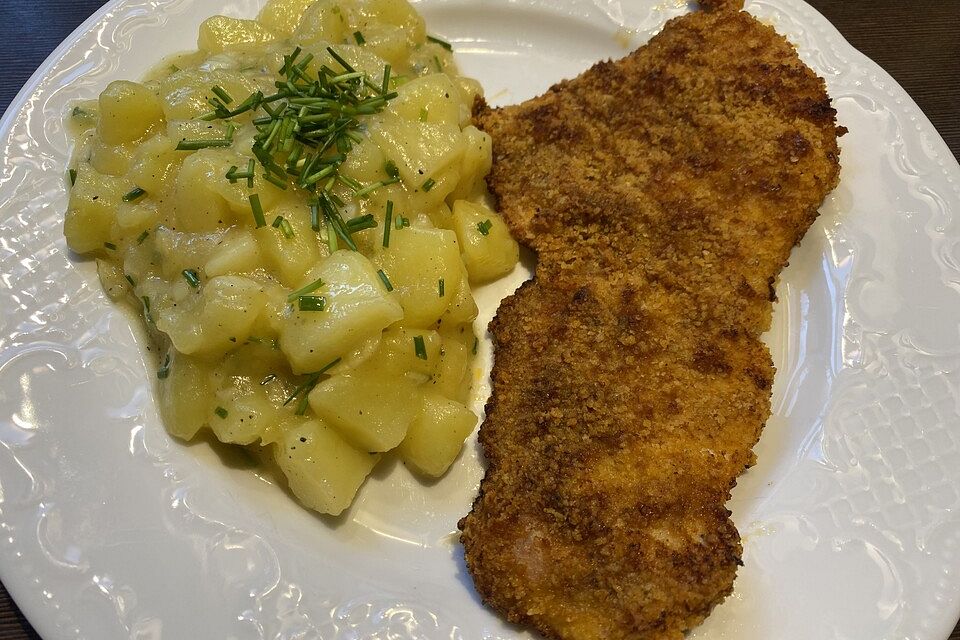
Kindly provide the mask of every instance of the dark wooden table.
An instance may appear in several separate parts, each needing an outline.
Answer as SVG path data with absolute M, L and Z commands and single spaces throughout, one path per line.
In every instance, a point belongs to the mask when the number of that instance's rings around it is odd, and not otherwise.
M 849 41 L 891 73 L 917 102 L 939 131 L 956 157 L 960 158 L 960 0 L 873 0 L 869 2 L 844 0 L 807 0 L 836 25 Z M 0 110 L 4 110 L 26 80 L 58 43 L 102 4 L 102 0 L 0 0 L 0 103 Z M 39 639 L 5 591 L 0 585 L 0 640 Z M 949 639 L 960 640 L 960 624 Z

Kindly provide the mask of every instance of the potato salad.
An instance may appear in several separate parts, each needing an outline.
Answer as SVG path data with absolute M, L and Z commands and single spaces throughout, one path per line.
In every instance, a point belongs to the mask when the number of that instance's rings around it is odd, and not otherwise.
M 78 103 L 67 117 L 77 137 L 64 230 L 70 250 L 96 258 L 100 280 L 109 298 L 135 305 L 159 351 L 156 375 L 160 411 L 169 433 L 186 441 L 207 429 L 223 442 L 249 446 L 271 457 L 302 504 L 323 513 L 341 514 L 384 453 L 392 451 L 417 473 L 435 477 L 446 473 L 478 419 L 468 406 L 477 338 L 472 325 L 477 312 L 470 286 L 506 275 L 518 261 L 518 249 L 499 216 L 485 205 L 484 177 L 491 165 L 491 139 L 472 125 L 471 108 L 481 86 L 457 74 L 449 44 L 426 33 L 424 21 L 405 0 L 269 0 L 255 20 L 212 16 L 200 26 L 197 51 L 164 61 L 141 82 L 115 81 L 96 100 Z

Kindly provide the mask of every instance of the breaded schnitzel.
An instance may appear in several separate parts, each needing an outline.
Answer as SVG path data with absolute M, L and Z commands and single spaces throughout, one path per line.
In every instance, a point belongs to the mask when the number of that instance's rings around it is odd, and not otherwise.
M 494 165 L 488 182 L 514 235 L 538 253 L 537 276 L 502 304 L 491 328 L 495 343 L 492 397 L 479 435 L 489 466 L 473 509 L 460 523 L 468 568 L 484 601 L 512 621 L 529 624 L 553 639 L 679 639 L 731 591 L 742 548 L 725 504 L 738 475 L 754 462 L 752 450 L 770 413 L 771 356 L 759 336 L 769 328 L 776 277 L 838 180 L 838 130 L 825 86 L 783 37 L 742 11 L 738 3 L 713 0 L 704 9 L 670 21 L 648 44 L 618 62 L 605 62 L 521 105 L 494 110 L 478 103 L 477 119 L 494 140 Z

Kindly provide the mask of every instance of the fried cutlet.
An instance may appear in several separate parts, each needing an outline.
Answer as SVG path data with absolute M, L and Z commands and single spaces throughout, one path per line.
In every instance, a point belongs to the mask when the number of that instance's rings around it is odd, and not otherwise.
M 754 462 L 753 448 L 769 415 L 774 367 L 760 335 L 769 328 L 777 276 L 839 178 L 838 126 L 825 86 L 785 39 L 731 2 L 718 2 L 671 21 L 647 45 L 617 62 L 605 62 L 523 104 L 494 110 L 479 102 L 476 120 L 494 139 L 494 165 L 488 183 L 514 236 L 538 253 L 536 276 L 503 302 L 490 328 L 495 346 L 492 395 L 479 436 L 489 466 L 472 510 L 460 523 L 467 565 L 482 599 L 513 622 L 526 623 L 552 638 L 603 639 L 679 639 L 731 591 L 743 548 L 725 504 L 739 474 Z

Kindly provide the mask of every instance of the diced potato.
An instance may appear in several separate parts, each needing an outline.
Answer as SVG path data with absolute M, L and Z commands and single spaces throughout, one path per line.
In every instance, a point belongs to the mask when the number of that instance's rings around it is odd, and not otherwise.
M 198 41 L 199 49 L 213 53 L 221 52 L 225 49 L 236 45 L 262 43 L 271 42 L 277 38 L 274 34 L 255 20 L 239 19 L 218 15 L 207 19 L 200 25 Z
M 511 272 L 519 260 L 519 248 L 517 243 L 510 235 L 505 223 L 500 216 L 483 206 L 459 199 L 453 206 L 453 226 L 460 244 L 463 262 L 466 267 L 472 282 L 484 282 L 496 279 Z
M 159 374 L 158 392 L 159 408 L 167 429 L 173 436 L 187 440 L 192 439 L 201 428 L 206 425 L 211 409 L 210 405 L 213 400 L 211 384 L 211 369 L 209 365 L 198 360 L 171 350 L 168 354 L 170 358 Z M 164 370 L 167 377 L 162 377 Z
M 481 197 L 486 191 L 484 179 L 491 169 L 492 163 L 492 140 L 490 136 L 473 126 L 467 126 L 462 133 L 465 143 L 465 151 L 460 164 L 460 181 L 447 197 L 447 201 L 451 203 L 461 199 L 475 199 Z
M 434 324 L 447 309 L 458 293 L 461 265 L 456 237 L 451 231 L 411 227 L 392 231 L 389 247 L 382 250 L 377 257 L 377 262 L 388 277 L 403 307 L 405 324 L 415 327 L 428 327 Z M 444 280 L 444 296 L 440 295 L 439 286 L 440 280 Z
M 335 431 L 318 420 L 306 420 L 288 429 L 281 440 L 273 446 L 274 459 L 286 477 L 291 490 L 304 505 L 319 512 L 338 515 L 350 505 L 359 488 L 381 456 L 355 449 Z
M 377 144 L 368 138 L 364 138 L 362 142 L 354 145 L 340 169 L 340 173 L 365 184 L 388 179 L 384 169 L 385 161 L 384 155 Z
M 307 8 L 314 4 L 315 0 L 268 0 L 261 10 L 257 17 L 258 22 L 271 31 L 278 34 L 287 35 L 292 34 L 299 24 Z
M 363 450 L 374 452 L 387 451 L 397 446 L 403 439 L 412 421 L 419 415 L 421 408 L 420 393 L 415 384 L 405 377 L 389 375 L 383 372 L 367 370 L 361 375 L 335 375 L 320 383 L 309 393 L 309 404 L 317 415 L 335 428 L 349 441 Z
M 135 202 L 122 202 L 117 206 L 116 219 L 120 232 L 126 237 L 139 237 L 142 232 L 153 228 L 159 222 L 159 213 L 155 202 L 148 200 L 142 199 Z
M 115 218 L 115 211 L 125 193 L 126 181 L 119 178 L 98 174 L 89 164 L 80 164 L 77 169 L 76 183 L 71 187 L 69 202 L 64 223 L 64 232 L 69 248 L 75 252 L 82 253 L 103 249 L 105 242 L 111 241 L 111 228 Z
M 442 340 L 436 331 L 395 326 L 384 331 L 378 349 L 364 364 L 363 370 L 373 369 L 398 376 L 407 373 L 415 373 L 427 377 L 432 376 L 441 362 Z M 418 336 L 423 341 L 423 351 L 418 354 L 416 345 Z
M 142 84 L 126 81 L 114 81 L 100 94 L 98 130 L 99 136 L 105 143 L 113 145 L 141 140 L 150 132 L 155 130 L 162 124 L 164 117 L 161 102 L 153 92 Z
M 470 290 L 466 269 L 461 264 L 457 287 L 455 288 L 456 294 L 451 300 L 449 306 L 441 318 L 442 326 L 453 325 L 472 322 L 478 316 L 478 308 Z
M 163 193 L 174 180 L 177 172 L 183 160 L 183 154 L 175 151 L 176 143 L 165 135 L 155 135 L 138 146 L 127 176 L 130 181 L 146 191 L 149 196 L 156 197 Z
M 211 105 L 207 100 L 215 96 L 210 89 L 214 86 L 222 87 L 234 100 L 234 104 L 238 104 L 259 88 L 253 80 L 237 72 L 224 69 L 183 69 L 163 78 L 159 83 L 159 94 L 167 121 L 178 120 L 185 121 L 199 117 L 211 111 Z M 201 123 L 210 126 L 209 122 Z
M 280 382 L 263 384 L 267 376 L 285 372 L 287 368 L 283 357 L 278 350 L 261 345 L 249 344 L 229 354 L 218 369 L 221 374 L 220 385 L 215 394 L 216 404 L 208 420 L 212 430 L 220 441 L 241 444 L 249 444 L 262 439 L 269 441 L 274 434 L 270 432 L 289 412 L 282 408 L 287 393 Z
M 470 381 L 467 375 L 472 358 L 471 348 L 455 340 L 444 340 L 435 374 L 431 380 L 429 387 L 435 392 L 447 398 L 461 402 L 465 401 Z M 473 335 L 472 330 L 469 335 Z
M 207 234 L 200 234 L 175 231 L 169 227 L 161 226 L 152 233 L 154 241 L 154 248 L 160 258 L 162 276 L 169 280 L 181 280 L 183 269 L 197 269 L 206 262 L 216 249 L 219 242 L 223 235 L 223 231 L 217 231 Z
M 272 222 L 277 216 L 281 216 L 289 222 L 293 231 L 293 237 L 286 237 L 279 228 L 268 225 L 255 230 L 256 237 L 266 263 L 280 276 L 280 280 L 284 285 L 292 288 L 303 278 L 303 274 L 311 269 L 321 257 L 321 253 L 317 233 L 311 229 L 308 209 L 304 205 L 282 204 L 266 213 L 267 223 Z
M 209 278 L 221 275 L 247 273 L 252 272 L 264 266 L 259 244 L 251 231 L 244 229 L 232 229 L 217 245 L 204 265 L 204 271 Z
M 133 151 L 130 143 L 108 144 L 96 137 L 89 146 L 89 164 L 100 173 L 107 175 L 122 176 L 128 172 L 133 158 Z
M 306 373 L 320 370 L 334 360 L 347 354 L 364 341 L 379 334 L 386 327 L 403 317 L 403 309 L 392 294 L 388 293 L 370 261 L 357 252 L 341 250 L 324 259 L 308 273 L 299 286 L 303 286 L 321 278 L 325 285 L 314 294 L 321 295 L 327 300 L 324 311 L 299 311 L 292 308 L 288 315 L 280 320 L 278 328 L 281 348 L 288 357 L 295 373 Z
M 312 43 L 318 42 L 333 43 L 342 42 L 350 32 L 346 16 L 340 5 L 346 4 L 337 0 L 319 0 L 308 7 L 295 31 L 294 38 L 297 42 Z
M 423 400 L 423 412 L 411 425 L 406 437 L 400 445 L 398 450 L 402 460 L 420 473 L 434 477 L 442 476 L 457 457 L 467 436 L 472 432 L 477 422 L 477 416 L 460 403 L 436 394 L 426 394 Z
M 130 291 L 129 284 L 125 278 L 122 269 L 117 265 L 104 259 L 96 259 L 98 277 L 104 291 L 111 300 L 116 301 L 121 299 Z
M 409 52 L 409 39 L 403 28 L 384 24 L 372 24 L 363 26 L 358 29 L 364 39 L 363 46 L 372 51 L 378 56 L 398 68 L 403 68 Z
M 393 161 L 397 165 L 401 178 L 410 188 L 421 189 L 423 185 L 429 178 L 438 183 L 445 168 L 458 164 L 464 152 L 463 140 L 458 126 L 444 123 L 424 123 L 405 119 L 393 114 L 385 113 L 370 121 L 369 130 L 371 138 L 379 145 L 386 158 Z M 452 190 L 452 186 L 444 192 L 448 193 Z
M 361 4 L 361 14 L 369 18 L 374 18 L 379 21 L 394 25 L 401 28 L 407 35 L 410 46 L 414 46 L 425 43 L 426 31 L 424 20 L 410 4 L 407 0 L 367 0 Z
M 199 291 L 194 291 L 178 301 L 174 301 L 160 310 L 157 327 L 168 335 L 178 351 L 185 354 L 221 355 L 249 337 L 252 326 L 265 305 L 266 295 L 262 287 L 254 281 L 238 276 L 220 276 L 210 279 Z
M 444 74 L 431 74 L 405 83 L 398 88 L 398 97 L 390 102 L 387 111 L 409 121 L 452 126 L 459 127 L 460 112 L 459 91 L 450 78 Z

